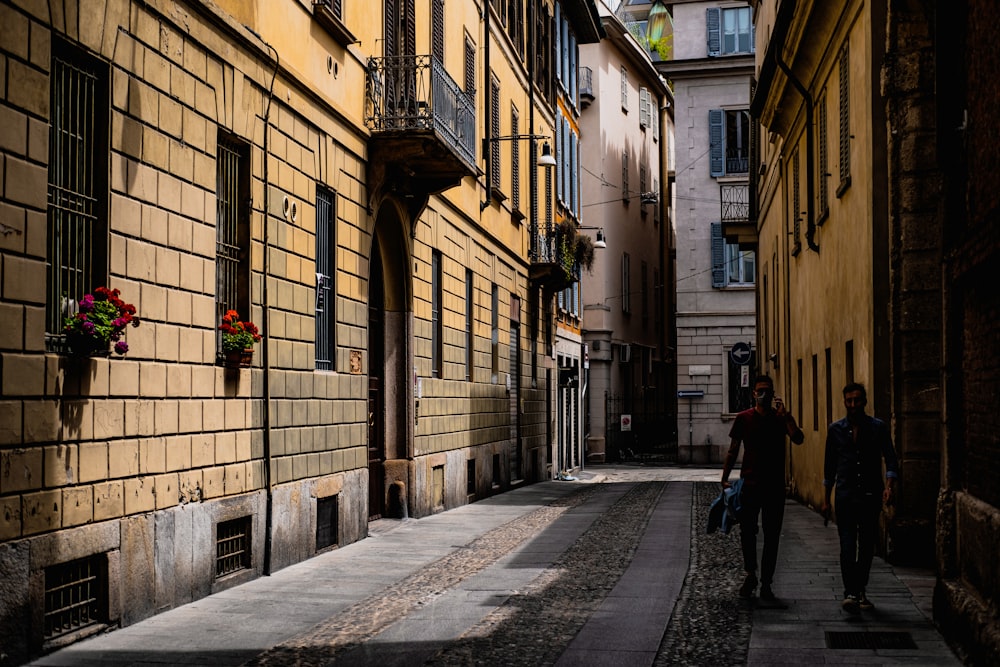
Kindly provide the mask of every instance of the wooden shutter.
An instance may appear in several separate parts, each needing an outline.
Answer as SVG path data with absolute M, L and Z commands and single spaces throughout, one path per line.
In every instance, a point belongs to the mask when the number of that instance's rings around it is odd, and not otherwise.
M 464 91 L 470 96 L 474 95 L 476 87 L 475 81 L 476 71 L 476 51 L 475 44 L 468 38 L 466 38 L 465 47 L 465 54 Z
M 708 8 L 706 17 L 707 29 L 707 40 L 708 56 L 712 57 L 721 55 L 721 9 L 717 8 Z
M 445 29 L 444 6 L 444 0 L 432 0 L 432 45 L 433 55 L 440 63 L 444 64 L 444 33 Z
M 491 80 L 490 91 L 490 111 L 491 137 L 500 137 L 500 88 L 499 83 L 495 80 Z M 493 182 L 493 187 L 499 189 L 500 171 L 500 142 L 492 141 L 490 144 L 490 166 Z
M 725 241 L 722 234 L 721 223 L 715 222 L 711 224 L 711 249 L 712 271 L 712 286 L 715 288 L 725 287 L 726 283 L 725 268 Z
M 720 109 L 713 109 L 709 111 L 710 167 L 710 176 L 717 177 L 725 175 L 725 159 L 724 130 L 725 112 Z
M 850 159 L 849 96 L 849 55 L 848 46 L 845 44 L 841 51 L 839 61 L 839 148 L 840 170 L 840 179 L 842 183 L 850 177 Z
M 649 95 L 647 87 L 640 87 L 639 94 L 640 128 L 645 128 L 649 126 Z

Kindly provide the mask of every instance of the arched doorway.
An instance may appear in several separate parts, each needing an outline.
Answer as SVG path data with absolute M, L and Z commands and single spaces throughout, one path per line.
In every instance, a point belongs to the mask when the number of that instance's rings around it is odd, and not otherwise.
M 412 314 L 410 307 L 410 255 L 402 212 L 391 200 L 385 200 L 381 206 L 376 219 L 369 265 L 368 342 L 369 359 L 368 422 L 369 519 L 400 515 L 399 501 L 390 508 L 387 502 L 390 487 L 402 495 L 403 507 L 410 488 L 410 461 L 412 457 L 412 389 L 408 369 L 412 367 L 412 354 L 410 347 Z

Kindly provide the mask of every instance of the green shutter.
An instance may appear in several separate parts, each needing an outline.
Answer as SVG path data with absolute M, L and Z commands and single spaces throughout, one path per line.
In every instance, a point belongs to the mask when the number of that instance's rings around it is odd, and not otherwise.
M 726 283 L 725 270 L 725 241 L 723 236 L 721 223 L 711 223 L 711 245 L 712 267 L 712 286 L 715 288 L 725 287 Z
M 709 8 L 707 11 L 707 38 L 708 56 L 712 57 L 721 55 L 721 9 L 717 8 Z
M 710 175 L 713 177 L 725 176 L 724 126 L 725 118 L 725 112 L 720 109 L 711 109 L 709 113 L 710 165 Z

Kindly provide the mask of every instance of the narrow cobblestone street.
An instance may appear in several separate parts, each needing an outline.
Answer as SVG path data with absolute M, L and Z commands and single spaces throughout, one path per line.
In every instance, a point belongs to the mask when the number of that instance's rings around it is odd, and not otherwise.
M 835 526 L 826 526 L 812 510 L 788 501 L 776 582 L 777 603 L 740 602 L 736 594 L 741 577 L 738 529 L 728 535 L 704 533 L 707 510 L 718 491 L 718 470 L 619 466 L 590 469 L 577 481 L 538 484 L 419 520 L 375 522 L 370 538 L 136 624 L 74 645 L 32 663 L 50 666 L 119 665 L 247 665 L 253 667 L 341 665 L 534 665 L 885 664 L 958 664 L 925 613 L 932 574 L 895 570 L 877 558 L 870 591 L 878 607 L 860 617 L 847 617 L 840 609 Z M 885 648 L 871 642 L 856 649 L 830 649 L 831 636 L 846 632 L 881 638 L 878 633 L 904 633 L 913 640 L 912 648 Z

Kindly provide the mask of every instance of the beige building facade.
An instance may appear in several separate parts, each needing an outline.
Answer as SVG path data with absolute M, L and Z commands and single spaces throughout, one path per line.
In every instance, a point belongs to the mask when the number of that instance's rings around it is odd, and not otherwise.
M 558 255 L 550 221 L 555 205 L 535 160 L 555 134 L 553 2 L 491 3 L 390 0 L 384 3 L 163 1 L 0 3 L 4 80 L 0 222 L 0 307 L 11 326 L 3 336 L 0 411 L 0 565 L 3 650 L 16 661 L 117 625 L 125 625 L 366 536 L 370 518 L 425 515 L 552 475 L 552 296 L 573 274 Z M 125 332 L 126 354 L 80 354 L 61 328 L 97 287 L 106 285 L 135 307 L 141 325 Z M 249 365 L 227 360 L 219 325 L 229 309 L 258 326 L 262 335 Z M 587 2 L 566 1 L 567 29 L 595 39 L 597 11 Z M 82 602 L 70 615 L 52 593 L 64 587 Z
M 617 461 L 640 455 L 674 455 L 676 442 L 670 437 L 673 429 L 672 309 L 668 295 L 672 294 L 671 235 L 668 200 L 673 132 L 672 93 L 651 62 L 649 46 L 641 33 L 633 33 L 619 12 L 603 3 L 599 6 L 607 38 L 598 45 L 588 45 L 582 55 L 591 83 L 581 121 L 585 146 L 582 165 L 582 224 L 586 233 L 607 246 L 596 250 L 593 269 L 582 274 L 583 338 L 590 368 L 585 369 L 587 460 L 598 463 Z
M 998 569 L 995 556 L 1000 498 L 995 491 L 995 399 L 997 385 L 993 352 L 997 338 L 997 295 L 986 277 L 997 256 L 993 131 L 999 64 L 984 27 L 998 17 L 995 3 L 973 0 L 950 3 L 833 3 L 766 0 L 752 2 L 758 45 L 752 113 L 762 126 L 751 170 L 757 219 L 748 225 L 727 225 L 726 236 L 758 248 L 759 270 L 757 334 L 764 368 L 773 374 L 806 435 L 805 446 L 792 449 L 787 478 L 793 495 L 815 506 L 822 497 L 825 426 L 843 415 L 842 389 L 846 381 L 862 381 L 869 390 L 868 412 L 888 421 L 902 470 L 894 503 L 884 514 L 881 551 L 892 562 L 934 565 L 937 576 L 933 613 L 936 622 L 968 664 L 993 664 L 1000 644 Z

